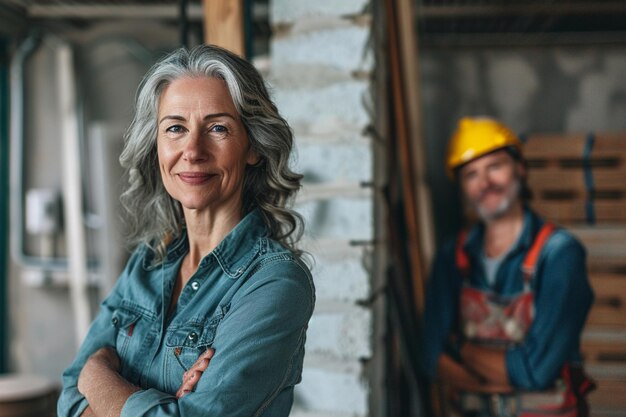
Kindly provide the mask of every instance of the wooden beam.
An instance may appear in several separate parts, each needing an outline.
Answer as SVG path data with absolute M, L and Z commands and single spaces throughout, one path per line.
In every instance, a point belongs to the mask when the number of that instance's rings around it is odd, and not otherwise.
M 420 72 L 419 66 L 420 58 L 418 51 L 418 36 L 415 23 L 414 0 L 398 0 L 397 5 L 397 27 L 401 61 L 402 87 L 407 118 L 413 173 L 416 190 L 415 194 L 417 209 L 420 247 L 422 256 L 423 274 L 421 285 L 424 285 L 424 277 L 431 261 L 434 256 L 435 247 L 434 234 L 435 236 L 430 189 L 426 180 L 427 165 L 426 146 L 422 123 Z M 416 282 L 417 286 L 421 282 Z
M 244 0 L 203 0 L 205 43 L 220 46 L 233 52 L 243 57 L 245 56 L 244 15 L 243 11 L 244 5 Z
M 408 253 L 410 261 L 415 303 L 418 312 L 421 313 L 424 305 L 424 286 L 426 279 L 426 272 L 434 251 L 434 235 L 430 191 L 426 182 L 426 164 L 425 147 L 421 123 L 419 72 L 417 48 L 417 36 L 413 22 L 414 11 L 411 0 L 386 0 L 386 7 L 389 48 L 389 60 L 395 121 L 397 130 L 396 139 L 399 151 L 403 190 Z
M 418 220 L 417 190 L 412 159 L 411 142 L 407 112 L 407 106 L 405 105 L 406 93 L 403 87 L 401 47 L 397 29 L 397 2 L 393 0 L 385 1 L 389 44 L 389 60 L 393 108 L 396 129 L 396 140 L 399 157 L 400 171 L 402 175 L 402 194 L 404 198 L 404 211 L 406 230 L 406 242 L 409 261 L 409 274 L 415 284 L 413 288 L 414 303 L 417 311 L 421 311 L 424 299 L 423 288 L 423 278 L 425 270 L 420 243 Z

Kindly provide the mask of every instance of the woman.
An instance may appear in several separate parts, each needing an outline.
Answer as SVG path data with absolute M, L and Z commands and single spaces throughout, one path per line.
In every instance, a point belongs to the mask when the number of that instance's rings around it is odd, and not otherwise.
M 287 167 L 292 145 L 292 132 L 270 99 L 262 79 L 251 64 L 227 51 L 213 46 L 200 46 L 190 51 L 179 49 L 155 65 L 144 78 L 137 97 L 136 114 L 128 132 L 120 163 L 129 171 L 129 186 L 121 198 L 129 219 L 130 238 L 139 244 L 111 294 L 106 298 L 73 364 L 63 374 L 63 391 L 58 404 L 58 416 L 288 416 L 293 400 L 293 388 L 301 376 L 306 326 L 314 306 L 314 290 L 311 277 L 294 246 L 301 232 L 299 215 L 284 207 L 299 188 L 301 177 Z

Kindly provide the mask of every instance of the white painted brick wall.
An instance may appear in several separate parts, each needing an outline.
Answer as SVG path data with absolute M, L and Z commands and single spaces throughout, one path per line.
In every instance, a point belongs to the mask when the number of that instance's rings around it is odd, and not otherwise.
M 315 263 L 312 271 L 315 281 L 317 298 L 321 300 L 328 300 L 352 302 L 362 301 L 368 299 L 371 295 L 370 275 L 366 268 L 364 257 L 368 255 L 364 254 L 351 256 L 347 255 L 341 256 L 346 252 L 340 252 L 335 256 L 327 255 L 316 252 Z
M 363 105 L 364 97 L 368 91 L 369 86 L 368 82 L 359 80 L 350 80 L 328 86 L 317 88 L 318 86 L 284 89 L 276 86 L 274 90 L 274 99 L 282 115 L 287 119 L 297 135 L 332 135 L 343 130 L 362 132 L 371 119 Z
M 362 13 L 368 4 L 370 0 L 323 0 L 319 1 L 303 0 L 271 0 L 271 19 L 274 24 L 291 22 L 312 17 L 321 17 L 354 15 Z
M 272 0 L 270 8 L 276 36 L 272 40 L 269 82 L 272 95 L 280 111 L 294 130 L 297 152 L 292 164 L 295 170 L 304 174 L 303 188 L 296 201 L 296 208 L 305 218 L 306 228 L 304 248 L 316 259 L 312 271 L 317 290 L 316 310 L 309 324 L 302 383 L 296 387 L 293 417 L 369 417 L 370 380 L 365 379 L 367 363 L 373 354 L 374 311 L 368 306 L 372 295 L 371 275 L 368 267 L 371 263 L 371 243 L 374 238 L 374 191 L 363 184 L 373 182 L 372 141 L 363 134 L 372 121 L 366 105 L 370 87 L 369 73 L 374 69 L 369 46 L 370 29 L 368 16 L 362 15 L 370 2 L 366 0 L 310 1 L 306 0 Z
M 285 36 L 275 39 L 273 45 L 272 66 L 277 67 L 288 65 L 320 65 L 348 72 L 355 71 L 370 71 L 373 63 L 371 54 L 357 51 L 366 51 L 366 45 L 370 32 L 369 27 L 356 26 L 344 21 L 336 26 L 320 31 L 302 31 L 290 36 Z M 336 39 L 341 39 L 340 43 Z
M 317 238 L 332 238 L 362 241 L 371 241 L 373 237 L 373 199 L 362 199 L 337 197 L 332 199 L 309 202 L 296 206 L 296 210 L 303 215 L 306 225 L 305 233 L 309 236 Z
M 304 175 L 304 181 L 308 183 L 337 182 L 351 182 L 355 183 L 372 181 L 372 164 L 363 162 L 372 161 L 372 152 L 370 140 L 362 139 L 351 143 L 346 143 L 341 141 L 331 142 L 326 141 L 316 142 L 305 142 L 300 140 L 296 145 L 297 158 L 293 168 Z
M 309 324 L 306 347 L 307 352 L 331 356 L 335 358 L 356 360 L 370 357 L 372 353 L 371 333 L 372 327 L 372 318 L 371 309 L 348 303 L 335 304 L 327 303 L 318 300 L 315 313 Z
M 334 417 L 347 414 L 354 417 L 364 417 L 368 415 L 368 386 L 363 377 L 363 364 L 356 362 L 338 361 L 315 355 L 309 355 L 305 361 L 305 366 L 302 383 L 295 388 L 295 408 L 312 412 L 320 413 L 326 417 Z

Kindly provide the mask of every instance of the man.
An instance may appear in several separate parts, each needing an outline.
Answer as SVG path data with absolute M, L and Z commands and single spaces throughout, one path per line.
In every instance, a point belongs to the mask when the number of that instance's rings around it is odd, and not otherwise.
M 431 378 L 445 382 L 453 391 L 452 408 L 462 415 L 485 416 L 538 416 L 545 415 L 584 416 L 587 409 L 584 395 L 592 386 L 581 369 L 580 336 L 593 296 L 586 274 L 585 250 L 573 236 L 542 219 L 527 206 L 526 170 L 519 139 L 507 127 L 495 120 L 486 118 L 463 118 L 450 142 L 447 160 L 448 171 L 458 183 L 464 199 L 480 221 L 442 247 L 435 260 L 428 283 L 424 322 L 424 358 L 426 371 Z

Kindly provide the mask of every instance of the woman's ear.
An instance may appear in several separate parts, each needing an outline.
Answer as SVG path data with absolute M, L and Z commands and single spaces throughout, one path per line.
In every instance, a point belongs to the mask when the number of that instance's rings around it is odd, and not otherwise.
M 246 162 L 249 165 L 255 166 L 260 160 L 259 156 L 258 156 L 257 152 L 250 148 L 247 155 Z

